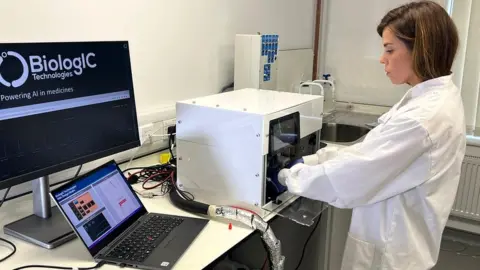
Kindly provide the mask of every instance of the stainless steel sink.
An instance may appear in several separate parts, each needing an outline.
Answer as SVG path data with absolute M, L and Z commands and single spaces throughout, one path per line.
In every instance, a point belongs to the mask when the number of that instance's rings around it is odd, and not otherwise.
M 367 134 L 370 130 L 369 128 L 344 124 L 336 123 L 323 123 L 322 127 L 320 139 L 323 141 L 332 142 L 343 143 L 347 143 L 354 142 L 358 140 Z
M 362 140 L 369 131 L 373 128 L 370 124 L 377 122 L 379 115 L 375 115 L 349 111 L 333 111 L 328 113 L 324 117 L 324 123 L 322 127 L 320 139 L 328 144 L 328 142 L 347 145 L 353 144 Z

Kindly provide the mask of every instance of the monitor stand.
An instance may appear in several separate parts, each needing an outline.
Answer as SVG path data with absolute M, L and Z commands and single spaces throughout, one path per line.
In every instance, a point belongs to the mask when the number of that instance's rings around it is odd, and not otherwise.
M 50 189 L 49 184 L 48 177 L 42 177 L 33 181 L 33 204 L 34 214 L 4 226 L 4 233 L 21 239 L 48 249 L 52 249 L 75 238 L 76 236 L 66 219 L 56 206 L 52 207 L 49 193 Z

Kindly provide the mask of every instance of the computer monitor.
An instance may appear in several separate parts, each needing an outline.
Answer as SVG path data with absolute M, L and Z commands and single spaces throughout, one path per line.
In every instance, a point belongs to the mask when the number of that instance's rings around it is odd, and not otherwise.
M 74 233 L 57 208 L 50 205 L 48 175 L 72 167 L 139 146 L 140 144 L 129 52 L 129 44 L 125 41 L 109 41 L 103 42 L 24 43 L 0 44 L 0 189 L 6 188 L 33 180 L 33 194 L 34 214 L 4 226 L 5 233 L 47 248 L 53 248 L 75 237 Z

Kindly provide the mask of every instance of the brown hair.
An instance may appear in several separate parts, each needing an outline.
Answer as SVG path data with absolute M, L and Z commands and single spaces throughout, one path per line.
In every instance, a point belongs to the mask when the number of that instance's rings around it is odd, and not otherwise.
M 412 53 L 413 57 L 413 68 L 416 75 L 423 81 L 451 74 L 451 68 L 457 51 L 459 39 L 457 29 L 453 21 L 443 7 L 436 3 L 431 1 L 418 1 L 403 5 L 388 12 L 383 18 L 377 28 L 378 35 L 382 36 L 385 28 L 391 29 L 398 39 L 403 41 Z

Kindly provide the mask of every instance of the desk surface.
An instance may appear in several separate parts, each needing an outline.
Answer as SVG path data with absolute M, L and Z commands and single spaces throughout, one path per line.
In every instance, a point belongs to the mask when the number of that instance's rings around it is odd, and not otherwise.
M 32 203 L 31 194 L 11 201 L 5 202 L 0 211 L 0 223 L 1 229 L 0 236 L 13 242 L 17 248 L 16 254 L 6 261 L 0 264 L 0 269 L 5 270 L 10 270 L 25 265 L 35 264 L 74 267 L 92 267 L 95 263 L 85 247 L 78 238 L 52 250 L 48 250 L 25 242 L 16 238 L 3 234 L 3 225 L 32 214 Z M 189 248 L 180 259 L 174 267 L 174 269 L 186 269 L 190 270 L 201 269 L 205 267 L 218 258 L 252 233 L 253 230 L 245 227 L 233 226 L 232 230 L 228 230 L 228 222 L 211 220 Z M 195 216 L 177 208 L 172 205 L 167 197 L 156 197 L 151 199 L 141 198 L 146 208 L 149 212 L 153 212 L 183 216 Z M 158 162 L 158 153 L 150 156 L 137 160 L 132 163 L 132 167 L 139 166 L 146 166 L 154 164 Z M 10 248 L 0 242 L 0 259 L 10 252 Z M 117 266 L 105 265 L 101 270 L 119 269 Z M 122 165 L 122 169 L 127 165 Z

